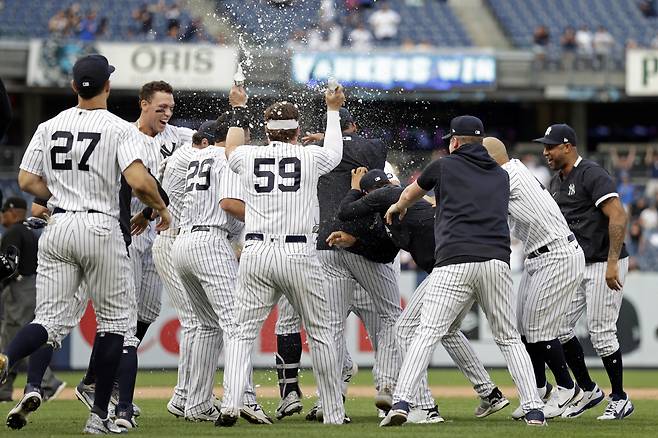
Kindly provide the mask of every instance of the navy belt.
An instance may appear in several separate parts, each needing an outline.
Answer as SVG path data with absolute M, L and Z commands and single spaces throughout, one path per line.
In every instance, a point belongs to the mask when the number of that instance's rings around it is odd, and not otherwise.
M 550 251 L 547 245 L 545 245 L 530 253 L 527 257 L 529 259 L 535 258 L 543 254 L 550 252 Z M 568 242 L 572 242 L 576 239 L 574 234 L 570 234 L 567 238 Z
M 307 238 L 303 235 L 287 235 L 284 239 L 286 243 L 307 243 Z M 245 236 L 245 240 L 250 240 L 265 241 L 265 236 L 260 233 L 247 233 Z
M 53 211 L 53 215 L 54 214 L 66 213 L 68 211 L 59 207 L 55 207 Z M 102 212 L 92 209 L 85 211 L 88 213 L 101 213 L 102 215 Z

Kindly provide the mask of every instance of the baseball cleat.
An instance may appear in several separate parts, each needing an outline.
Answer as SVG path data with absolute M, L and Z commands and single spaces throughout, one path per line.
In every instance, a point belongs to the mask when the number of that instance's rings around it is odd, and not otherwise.
M 303 406 L 300 400 L 298 393 L 295 391 L 291 391 L 280 401 L 278 406 L 276 410 L 276 417 L 278 421 L 287 416 L 290 416 L 296 413 L 300 413 L 303 409 Z
M 100 416 L 93 412 L 90 412 L 90 415 L 83 430 L 83 434 L 105 435 L 103 434 L 121 434 L 127 432 L 115 425 L 113 421 L 110 420 L 109 416 L 103 420 Z
M 323 412 L 322 407 L 321 407 L 316 404 L 311 409 L 304 418 L 308 421 L 316 421 L 323 422 Z
M 26 389 L 24 394 L 20 401 L 16 404 L 14 408 L 10 410 L 6 420 L 6 424 L 9 428 L 17 430 L 23 428 L 27 423 L 27 418 L 29 414 L 37 410 L 40 406 L 42 402 L 42 397 L 38 389 L 29 385 Z
M 376 407 L 385 411 L 389 411 L 392 407 L 393 403 L 392 396 L 392 391 L 390 387 L 385 387 L 380 389 L 375 397 L 375 405 Z
M 380 422 L 379 427 L 401 426 L 407 421 L 409 413 L 409 405 L 406 401 L 401 401 L 394 404 L 389 411 L 384 419 Z
M 132 408 L 134 417 L 139 417 L 141 414 L 141 409 L 134 403 L 132 403 Z
M 488 396 L 481 398 L 480 405 L 476 409 L 474 415 L 478 418 L 483 418 L 488 416 L 501 410 L 506 407 L 510 404 L 509 400 L 505 398 L 501 391 L 496 386 Z
M 554 388 L 551 384 L 547 382 L 545 387 L 541 388 L 538 388 L 538 392 L 540 397 L 544 403 L 548 402 L 550 398 Z M 521 406 L 519 406 L 510 416 L 515 420 L 519 420 L 523 418 L 525 414 Z
M 383 410 L 381 409 L 377 409 L 377 414 L 378 418 L 385 418 L 387 413 Z
M 133 413 L 130 408 L 126 409 L 117 409 L 116 412 L 115 425 L 121 428 L 126 430 L 138 427 L 135 419 Z
M 215 422 L 215 426 L 228 427 L 232 427 L 237 421 L 239 414 L 239 410 L 234 408 L 224 408 L 220 413 L 219 417 Z
M 92 408 L 94 403 L 95 389 L 95 384 L 91 384 L 87 385 L 82 380 L 76 387 L 74 391 L 76 396 L 88 409 Z
M 179 406 L 175 404 L 171 399 L 167 404 L 167 411 L 171 414 L 178 418 L 183 417 L 184 417 L 184 406 Z
M 66 382 L 60 381 L 56 388 L 51 388 L 43 389 L 43 401 L 46 402 L 54 399 L 58 397 L 68 384 Z
M 604 414 L 596 418 L 599 420 L 620 420 L 626 417 L 631 415 L 634 411 L 634 407 L 629 397 L 627 395 L 626 398 L 614 400 L 613 398 L 609 398 L 608 405 L 603 413 Z
M 6 380 L 9 370 L 9 358 L 4 354 L 0 353 L 0 384 L 4 384 Z
M 240 416 L 244 419 L 250 423 L 255 424 L 273 424 L 272 419 L 265 413 L 260 405 L 256 403 L 257 404 L 245 404 L 240 410 Z
M 578 402 L 583 398 L 584 394 L 577 384 L 574 383 L 574 388 L 569 389 L 557 386 L 557 390 L 553 392 L 549 400 L 544 406 L 543 411 L 546 419 L 549 419 L 561 416 L 564 411 L 571 405 Z
M 575 418 L 583 414 L 588 409 L 592 408 L 600 403 L 605 398 L 604 394 L 596 384 L 595 387 L 590 391 L 583 391 L 583 397 L 577 402 L 569 406 L 562 414 L 562 418 Z
M 547 426 L 544 415 L 542 411 L 538 409 L 533 409 L 525 413 L 524 417 L 525 421 L 528 426 Z
M 193 422 L 204 422 L 208 421 L 210 422 L 214 422 L 218 420 L 220 415 L 220 410 L 219 412 L 214 406 L 203 412 L 193 415 L 185 415 L 185 420 Z
M 408 423 L 419 424 L 430 424 L 443 423 L 445 420 L 441 416 L 437 405 L 432 408 L 427 409 L 417 408 L 412 409 L 408 414 L 407 421 Z

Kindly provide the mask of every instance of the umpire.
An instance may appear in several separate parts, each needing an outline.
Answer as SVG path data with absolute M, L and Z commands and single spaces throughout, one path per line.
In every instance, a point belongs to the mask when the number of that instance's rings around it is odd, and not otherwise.
M 37 235 L 23 224 L 26 217 L 27 204 L 24 199 L 17 197 L 7 198 L 2 208 L 2 224 L 7 230 L 3 236 L 0 245 L 0 253 L 4 253 L 8 248 L 12 246 L 18 249 L 18 277 L 10 280 L 2 293 L 3 307 L 3 316 L 0 328 L 0 346 L 4 349 L 23 326 L 33 320 L 36 303 L 36 294 L 37 242 Z M 64 388 L 65 383 L 57 379 L 48 367 L 42 381 L 43 399 L 51 398 Z M 15 369 L 8 376 L 6 381 L 0 388 L 0 401 L 12 401 L 13 382 L 17 376 Z
M 575 335 L 574 327 L 587 307 L 587 324 L 594 349 L 601 358 L 611 383 L 612 390 L 607 408 L 599 420 L 621 419 L 631 414 L 634 408 L 623 388 L 623 370 L 622 357 L 616 333 L 616 323 L 622 303 L 623 284 L 628 270 L 628 254 L 624 246 L 627 218 L 614 183 L 608 172 L 596 163 L 582 158 L 576 148 L 577 140 L 574 130 L 566 124 L 556 124 L 547 128 L 544 137 L 533 140 L 544 145 L 543 153 L 551 169 L 557 171 L 551 181 L 549 190 L 559 206 L 570 228 L 584 252 L 586 263 L 583 280 L 578 288 L 573 302 L 565 317 L 560 339 L 569 365 L 579 386 L 586 392 L 584 398 L 564 412 L 563 417 L 577 417 L 603 400 L 604 395 L 600 388 L 592 381 L 585 363 L 583 349 Z

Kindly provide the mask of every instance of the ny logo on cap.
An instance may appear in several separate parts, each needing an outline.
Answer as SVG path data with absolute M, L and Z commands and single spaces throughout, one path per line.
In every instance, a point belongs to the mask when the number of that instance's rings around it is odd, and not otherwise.
M 564 139 L 563 137 L 563 142 L 565 143 L 569 143 L 569 140 L 565 137 Z
M 88 81 L 84 81 L 83 83 L 82 81 L 82 86 L 85 87 L 86 87 L 90 86 L 90 82 Z
M 475 134 L 478 135 L 480 135 L 481 131 L 480 133 L 480 130 L 475 130 Z
M 550 133 L 552 129 L 552 127 L 548 127 L 545 133 L 545 136 L 548 136 Z

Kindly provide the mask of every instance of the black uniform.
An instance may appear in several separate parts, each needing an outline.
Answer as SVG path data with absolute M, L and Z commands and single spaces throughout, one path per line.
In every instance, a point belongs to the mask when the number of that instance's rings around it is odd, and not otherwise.
M 401 222 L 396 216 L 392 225 L 387 226 L 388 233 L 391 239 L 396 246 L 409 252 L 418 266 L 427 272 L 431 272 L 434 266 L 434 225 L 435 208 L 428 202 L 423 199 L 411 206 Z M 404 189 L 398 186 L 389 185 L 375 190 L 365 195 L 361 190 L 351 189 L 341 203 L 339 209 L 338 218 L 343 221 L 347 221 L 362 217 L 368 217 L 378 213 L 382 219 L 390 206 L 396 203 Z
M 369 217 L 364 217 L 348 222 L 339 220 L 337 214 L 340 203 L 351 187 L 351 170 L 360 167 L 366 167 L 370 169 L 383 169 L 386 160 L 387 148 L 381 140 L 367 139 L 355 134 L 350 134 L 343 137 L 344 144 L 342 161 L 335 169 L 319 178 L 318 189 L 320 216 L 317 245 L 317 250 L 330 250 L 326 240 L 333 231 L 344 231 L 355 236 L 359 239 L 356 245 L 346 250 L 363 256 L 373 261 L 381 263 L 389 263 L 395 258 L 398 250 L 388 237 L 384 225 L 379 216 L 374 214 Z
M 480 262 L 495 259 L 510 264 L 510 233 L 507 221 L 510 185 L 508 173 L 495 162 L 481 144 L 465 144 L 447 156 L 432 162 L 423 172 L 416 182 L 425 191 L 434 190 L 438 203 L 434 230 L 435 236 L 435 266 L 439 267 L 454 264 Z M 469 190 L 474 184 L 487 190 Z
M 3 234 L 0 246 L 0 252 L 5 253 L 9 246 L 14 246 L 19 250 L 18 273 L 23 276 L 31 276 L 36 274 L 37 263 L 38 240 L 35 233 L 26 227 L 23 223 L 20 222 L 13 225 Z
M 603 201 L 616 195 L 616 187 L 608 172 L 592 160 L 579 159 L 564 180 L 558 172 L 551 180 L 549 189 L 577 240 L 585 254 L 586 263 L 606 262 L 608 257 L 609 245 L 608 219 L 599 207 Z M 620 259 L 629 256 L 624 245 L 620 254 Z

